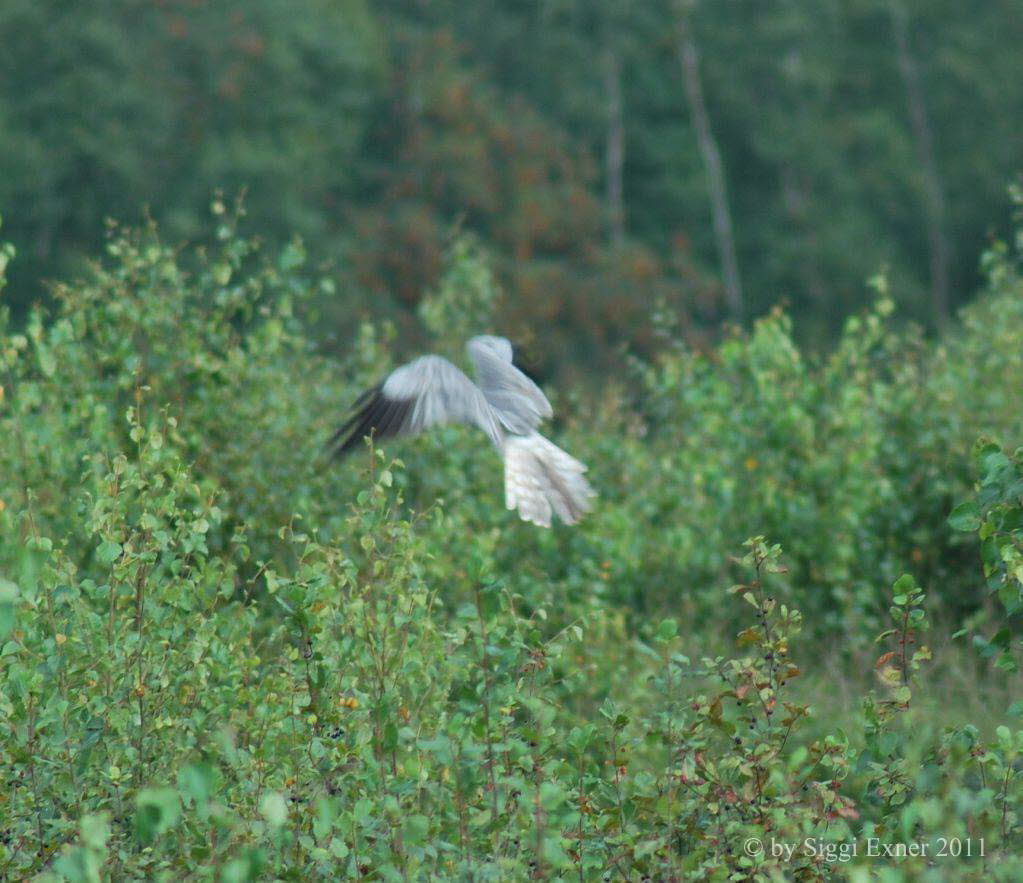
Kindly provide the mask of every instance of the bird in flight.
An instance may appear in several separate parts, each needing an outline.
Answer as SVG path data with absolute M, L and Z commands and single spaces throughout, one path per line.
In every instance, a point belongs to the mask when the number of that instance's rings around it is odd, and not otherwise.
M 587 467 L 537 432 L 540 421 L 552 417 L 552 406 L 538 386 L 512 363 L 512 345 L 507 339 L 494 336 L 476 336 L 465 345 L 476 372 L 476 384 L 446 358 L 427 354 L 394 370 L 380 384 L 364 392 L 354 403 L 350 418 L 335 434 L 332 441 L 339 457 L 351 451 L 370 435 L 376 440 L 401 435 L 413 435 L 437 425 L 452 423 L 472 424 L 482 429 L 504 460 L 506 506 L 525 521 L 549 528 L 554 513 L 566 524 L 575 524 L 591 507 L 595 493 L 584 476 Z

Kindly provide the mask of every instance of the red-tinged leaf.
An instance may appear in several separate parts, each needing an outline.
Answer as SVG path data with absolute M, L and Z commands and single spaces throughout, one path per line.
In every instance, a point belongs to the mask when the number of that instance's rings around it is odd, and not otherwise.
M 875 668 L 880 668 L 896 656 L 896 652 L 890 651 L 880 656 L 875 663 Z
M 860 815 L 854 806 L 850 803 L 841 803 L 837 810 L 837 814 L 843 818 L 850 819 L 858 819 Z
M 718 722 L 722 719 L 722 705 L 720 697 L 716 697 L 708 709 L 708 716 L 711 721 Z
M 756 627 L 749 627 L 740 632 L 737 636 L 737 642 L 740 647 L 757 643 L 760 638 L 760 633 Z

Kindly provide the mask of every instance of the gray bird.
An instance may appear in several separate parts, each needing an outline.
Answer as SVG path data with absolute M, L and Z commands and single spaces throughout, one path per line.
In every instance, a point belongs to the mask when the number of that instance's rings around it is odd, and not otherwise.
M 484 432 L 504 459 L 506 507 L 517 510 L 523 520 L 548 528 L 554 513 L 566 524 L 575 524 L 591 507 L 595 494 L 584 476 L 587 467 L 535 431 L 541 421 L 552 416 L 552 407 L 540 388 L 512 363 L 512 346 L 508 340 L 497 336 L 476 336 L 468 341 L 466 348 L 476 370 L 477 384 L 446 359 L 436 355 L 426 355 L 396 369 L 380 384 L 362 394 L 354 403 L 352 416 L 333 436 L 337 456 L 345 455 L 370 435 L 376 440 L 399 435 L 413 435 L 437 425 L 456 422 L 475 425 Z

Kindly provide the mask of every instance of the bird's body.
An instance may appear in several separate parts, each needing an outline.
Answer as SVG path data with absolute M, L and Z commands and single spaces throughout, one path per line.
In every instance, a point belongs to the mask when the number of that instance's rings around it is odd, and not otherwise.
M 436 355 L 423 356 L 393 371 L 380 385 L 366 392 L 355 402 L 353 417 L 334 434 L 338 454 L 348 453 L 368 435 L 378 438 L 417 433 L 436 425 L 455 422 L 472 424 L 482 429 L 505 461 L 506 508 L 518 510 L 521 519 L 549 528 L 552 514 L 573 525 L 591 507 L 594 494 L 585 477 L 586 467 L 536 431 L 541 421 L 552 416 L 551 404 L 536 384 L 512 364 L 512 345 L 504 338 L 481 335 L 467 342 L 467 350 L 477 372 L 476 384 L 448 360 Z

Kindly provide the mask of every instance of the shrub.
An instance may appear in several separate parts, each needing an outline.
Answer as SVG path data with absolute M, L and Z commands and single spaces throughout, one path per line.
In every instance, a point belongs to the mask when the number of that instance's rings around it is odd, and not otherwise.
M 894 879 L 1013 879 L 1019 874 L 1022 735 L 995 716 L 957 727 L 921 699 L 942 696 L 922 636 L 978 609 L 973 543 L 952 529 L 978 530 L 989 585 L 1013 614 L 1018 606 L 1019 459 L 984 441 L 976 448 L 980 487 L 945 523 L 952 501 L 970 493 L 964 441 L 981 429 L 1012 433 L 1019 387 L 998 374 L 1018 357 L 1001 331 L 984 340 L 986 311 L 1012 317 L 1019 286 L 1007 256 L 994 265 L 1000 288 L 952 341 L 937 346 L 891 326 L 884 303 L 851 325 L 839 350 L 824 359 L 800 354 L 780 313 L 706 356 L 671 345 L 654 365 L 638 365 L 644 409 L 631 411 L 615 389 L 582 421 L 583 403 L 558 401 L 566 447 L 591 464 L 602 502 L 580 528 L 539 532 L 501 510 L 498 457 L 457 426 L 387 452 L 369 447 L 342 465 L 329 464 L 323 448 L 343 405 L 390 364 L 386 330 L 365 325 L 345 365 L 321 357 L 304 336 L 319 286 L 305 274 L 299 242 L 273 257 L 235 233 L 233 216 L 219 206 L 214 241 L 190 252 L 167 247 L 153 229 L 113 232 L 107 257 L 84 281 L 58 288 L 58 308 L 0 336 L 0 778 L 0 877 L 51 879 L 605 879 L 825 878 L 885 871 Z M 436 332 L 473 289 L 482 323 L 496 296 L 480 252 L 467 243 L 452 252 L 453 280 L 432 294 L 425 312 Z M 867 694 L 835 722 L 816 710 L 837 668 L 852 671 L 877 633 L 882 647 Z M 1003 671 L 979 671 L 980 689 L 1012 674 L 1009 628 L 979 643 Z M 928 855 L 867 855 L 869 843 L 928 843 Z M 984 350 L 991 372 L 972 396 L 971 354 Z M 753 525 L 767 526 L 789 551 L 762 538 Z M 927 578 L 902 576 L 907 560 Z M 752 532 L 741 558 L 728 555 Z
M 975 495 L 955 508 L 948 518 L 951 527 L 961 531 L 979 533 L 983 570 L 989 592 L 1000 602 L 1010 623 L 1014 623 L 1023 608 L 1023 447 L 1010 454 L 989 439 L 981 438 L 974 449 L 975 466 L 980 477 Z M 1012 626 L 1006 624 L 990 638 L 977 634 L 973 638 L 985 657 L 996 658 L 996 665 L 1003 670 L 1016 671 L 1018 663 L 1012 646 L 1014 638 Z

